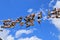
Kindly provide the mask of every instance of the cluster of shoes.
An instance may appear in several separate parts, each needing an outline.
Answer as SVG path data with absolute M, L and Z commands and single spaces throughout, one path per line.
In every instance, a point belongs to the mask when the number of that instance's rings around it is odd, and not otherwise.
M 35 20 L 36 14 L 32 13 L 34 14 L 31 14 L 27 16 L 24 17 L 24 18 L 21 16 L 14 21 L 10 19 L 6 20 L 3 20 L 3 26 L 0 27 L 2 28 L 12 28 L 18 23 L 21 25 L 19 26 L 23 26 L 25 23 L 26 27 L 26 28 L 32 26 L 34 26 L 34 22 Z M 38 23 L 40 24 L 42 16 L 42 12 L 40 12 L 39 14 L 38 12 L 37 19 Z M 24 20 L 26 22 L 21 21 Z
M 37 17 L 37 21 L 40 25 L 41 21 L 42 15 L 42 12 L 39 12 L 37 15 L 36 17 L 36 14 L 34 14 L 34 13 L 24 17 L 24 19 L 22 16 L 18 18 L 14 21 L 10 20 L 12 19 L 4 20 L 3 21 L 3 26 L 0 27 L 3 28 L 11 28 L 15 26 L 17 22 L 18 24 L 19 22 L 20 26 L 24 26 L 22 25 L 26 24 L 26 27 L 34 26 L 35 16 L 36 18 Z M 50 12 L 50 10 L 48 10 L 48 14 L 47 18 L 60 18 L 60 8 L 54 8 L 54 10 Z M 24 20 L 26 22 L 21 21 Z
M 55 9 L 50 12 L 50 10 L 48 10 L 48 18 L 60 18 L 60 8 L 53 8 Z

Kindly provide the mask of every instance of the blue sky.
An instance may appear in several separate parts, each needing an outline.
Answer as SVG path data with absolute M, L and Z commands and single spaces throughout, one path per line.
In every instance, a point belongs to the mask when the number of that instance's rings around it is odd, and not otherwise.
M 45 10 L 50 9 L 50 10 L 53 9 L 53 6 L 56 5 L 57 0 L 39 0 L 37 1 L 37 0 L 0 0 L 0 20 L 6 20 L 6 19 L 11 18 L 13 20 L 17 19 L 17 17 L 19 17 L 19 16 L 23 16 L 23 17 L 29 14 L 31 14 L 30 12 L 28 12 L 29 9 L 33 9 L 32 12 L 38 12 L 38 11 L 41 11 L 40 9 L 42 9 L 43 13 L 44 16 L 43 17 L 47 15 L 47 11 Z M 42 20 L 41 24 L 38 24 L 37 21 L 34 22 L 34 26 L 32 26 L 28 28 L 25 28 L 25 25 L 22 27 L 19 26 L 19 24 L 17 24 L 14 28 L 9 28 L 9 29 L 2 29 L 5 30 L 7 32 L 6 30 L 9 30 L 10 32 L 5 34 L 9 36 L 6 36 L 8 38 L 11 37 L 10 39 L 12 38 L 12 40 L 14 39 L 14 40 L 18 40 L 18 39 L 23 40 L 21 39 L 22 37 L 23 39 L 28 40 L 24 38 L 32 38 L 32 37 L 34 38 L 34 37 L 39 38 L 35 40 L 38 40 L 39 39 L 39 40 L 42 39 L 42 40 L 60 40 L 58 39 L 58 35 L 60 35 L 59 33 L 60 33 L 60 31 L 55 27 L 55 25 L 53 25 L 53 23 L 51 21 L 48 20 Z M 16 36 L 17 31 L 20 31 L 23 30 L 23 31 L 25 30 L 26 32 L 23 32 L 21 35 L 19 34 L 20 36 L 18 38 L 15 37 Z M 4 40 L 7 40 L 4 38 L 5 36 L 4 37 L 2 37 Z M 2 25 L 2 22 L 0 22 L 0 25 Z M 30 30 L 31 33 L 30 34 L 28 30 Z M 50 3 L 50 6 L 49 6 L 49 3 Z M 46 15 L 44 15 L 44 12 Z M 1 32 L 1 33 L 4 33 L 4 32 Z M 53 2 L 51 3 L 51 1 Z M 2 36 L 2 34 L 0 34 Z M 32 31 L 32 32 L 31 32 Z M 12 36 L 12 37 L 11 37 Z

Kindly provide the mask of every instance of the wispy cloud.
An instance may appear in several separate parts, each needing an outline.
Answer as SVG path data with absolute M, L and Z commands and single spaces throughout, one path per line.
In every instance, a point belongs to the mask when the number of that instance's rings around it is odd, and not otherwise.
M 30 29 L 28 30 L 17 30 L 15 37 L 18 38 L 19 37 L 24 33 L 25 34 L 29 34 L 34 32 L 32 31 L 37 29 Z
M 60 31 L 60 18 L 52 18 L 50 19 L 52 23 L 53 24 L 54 24 L 56 28 Z
M 27 12 L 31 13 L 33 10 L 31 7 L 30 10 L 29 8 Z
M 52 7 L 55 0 L 51 0 L 49 4 L 49 7 Z
M 54 7 L 52 8 L 60 8 L 60 1 L 57 1 Z
M 17 40 L 42 40 L 42 39 L 35 36 L 33 36 L 29 38 L 28 37 L 26 38 L 21 38 Z
M 10 36 L 7 36 L 7 40 L 14 40 L 14 37 L 12 35 L 8 35 Z

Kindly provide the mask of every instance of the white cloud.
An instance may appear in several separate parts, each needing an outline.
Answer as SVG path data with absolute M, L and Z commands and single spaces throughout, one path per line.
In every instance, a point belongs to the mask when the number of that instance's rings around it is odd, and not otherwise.
M 60 8 L 60 1 L 57 1 L 55 6 L 53 7 L 56 8 Z
M 12 35 L 8 35 L 10 36 L 7 36 L 7 40 L 14 40 L 14 36 L 13 38 Z
M 26 38 L 21 38 L 17 40 L 42 40 L 42 39 L 35 36 L 33 36 L 29 38 L 28 37 Z
M 9 30 L 5 30 L 5 29 L 1 32 L 0 33 L 0 38 L 3 38 L 1 39 L 6 40 L 7 37 L 10 31 Z
M 56 28 L 60 31 L 60 18 L 52 18 L 50 19 L 52 23 L 53 24 L 54 24 Z
M 20 37 L 23 33 L 28 34 L 33 33 L 33 30 L 37 30 L 35 29 L 32 29 L 28 30 L 19 30 L 17 31 L 15 36 L 16 38 Z
M 0 29 L 4 31 L 0 31 L 0 38 L 3 40 L 14 40 L 14 38 L 13 37 L 9 35 L 10 31 L 11 30 L 8 30 L 0 28 Z M 1 28 L 1 24 L 0 26 Z
M 52 7 L 53 6 L 53 2 L 56 0 L 51 0 L 50 4 L 49 2 L 49 7 Z
M 27 12 L 31 13 L 33 10 L 31 7 L 30 10 L 29 8 Z

